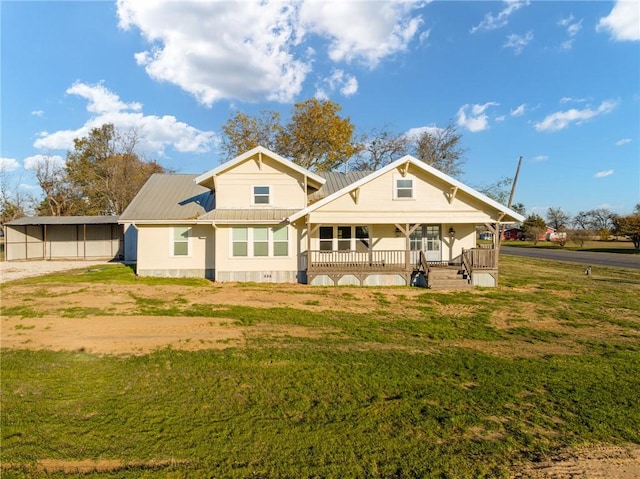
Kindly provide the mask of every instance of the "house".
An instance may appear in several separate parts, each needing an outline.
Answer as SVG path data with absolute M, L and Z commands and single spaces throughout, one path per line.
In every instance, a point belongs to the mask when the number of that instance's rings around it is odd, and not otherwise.
M 311 172 L 265 148 L 259 146 L 201 175 L 154 174 L 119 218 L 125 229 L 125 259 L 137 263 L 137 274 L 148 276 L 197 276 L 221 281 L 260 282 L 297 282 L 315 285 L 348 284 L 377 285 L 408 285 L 421 279 L 434 284 L 430 271 L 449 268 L 463 272 L 465 283 L 492 286 L 497 284 L 498 272 L 496 248 L 476 248 L 476 225 L 486 225 L 490 231 L 496 232 L 498 223 L 522 221 L 522 216 L 411 156 L 406 156 L 374 172 Z
M 521 228 L 513 227 L 509 228 L 507 228 L 503 230 L 502 235 L 502 239 L 507 241 L 512 240 L 520 240 L 524 239 L 524 233 Z

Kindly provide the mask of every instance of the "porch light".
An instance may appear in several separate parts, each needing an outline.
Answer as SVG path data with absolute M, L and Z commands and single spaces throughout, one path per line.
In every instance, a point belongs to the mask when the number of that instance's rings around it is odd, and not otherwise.
M 449 235 L 451 238 L 455 237 L 455 233 L 456 233 L 454 228 L 455 227 L 451 226 L 448 231 Z

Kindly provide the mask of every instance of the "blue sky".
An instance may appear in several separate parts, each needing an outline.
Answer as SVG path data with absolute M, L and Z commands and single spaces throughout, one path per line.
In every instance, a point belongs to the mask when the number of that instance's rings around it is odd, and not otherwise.
M 398 133 L 456 124 L 467 152 L 462 181 L 477 188 L 514 175 L 519 155 L 524 158 L 515 197 L 530 212 L 543 214 L 549 206 L 561 207 L 570 214 L 603 206 L 621 214 L 629 213 L 640 200 L 640 1 L 504 1 L 500 2 L 312 1 L 249 2 L 140 0 L 31 2 L 0 1 L 1 29 L 1 121 L 0 166 L 11 187 L 38 194 L 32 168 L 47 154 L 63 162 L 74 138 L 86 135 L 90 128 L 109 122 L 123 129 L 136 128 L 141 134 L 140 154 L 178 172 L 201 173 L 218 165 L 223 159 L 218 150 L 222 124 L 237 110 L 253 115 L 264 109 L 277 110 L 287 119 L 293 103 L 316 96 L 337 102 L 360 133 L 383 127 Z

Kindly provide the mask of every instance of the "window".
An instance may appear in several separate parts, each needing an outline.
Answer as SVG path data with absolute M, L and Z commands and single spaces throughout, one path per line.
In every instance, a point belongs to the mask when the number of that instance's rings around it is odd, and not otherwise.
M 270 186 L 253 186 L 253 205 L 266 205 L 270 204 Z
M 253 228 L 253 256 L 268 256 L 269 251 L 268 232 L 268 228 L 264 227 L 258 228 Z
M 333 251 L 333 226 L 320 226 L 319 233 L 319 241 L 320 251 Z
M 272 228 L 264 227 L 236 227 L 232 229 L 231 237 L 232 241 L 231 254 L 234 257 L 252 257 L 289 256 L 288 241 L 288 227 L 276 227 Z
M 288 256 L 288 229 L 285 227 L 278 228 L 273 228 L 273 256 Z
M 337 236 L 338 240 L 337 245 L 339 251 L 347 251 L 351 249 L 351 226 L 337 226 Z
M 319 247 L 320 251 L 368 251 L 370 243 L 369 227 L 365 226 L 339 225 L 337 226 L 320 226 L 319 231 Z
M 408 179 L 396 179 L 396 183 L 395 198 L 398 199 L 409 199 L 413 198 L 413 179 Z
M 410 236 L 410 251 L 418 251 L 423 249 L 423 228 L 418 226 Z
M 248 256 L 248 228 L 232 228 L 232 247 L 233 257 L 237 256 L 241 257 L 244 256 Z
M 173 227 L 173 256 L 187 256 L 189 253 L 189 227 Z

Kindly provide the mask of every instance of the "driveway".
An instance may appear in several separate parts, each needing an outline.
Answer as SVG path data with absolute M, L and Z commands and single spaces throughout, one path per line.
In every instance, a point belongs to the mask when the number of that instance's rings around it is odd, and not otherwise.
M 56 272 L 74 269 L 91 267 L 108 263 L 105 261 L 92 261 L 77 260 L 73 261 L 14 261 L 10 262 L 0 261 L 0 283 Z
M 536 258 L 568 262 L 584 264 L 584 267 L 598 265 L 619 268 L 627 268 L 640 269 L 640 255 L 605 253 L 582 251 L 558 250 L 516 247 L 502 246 L 500 250 L 502 254 Z

